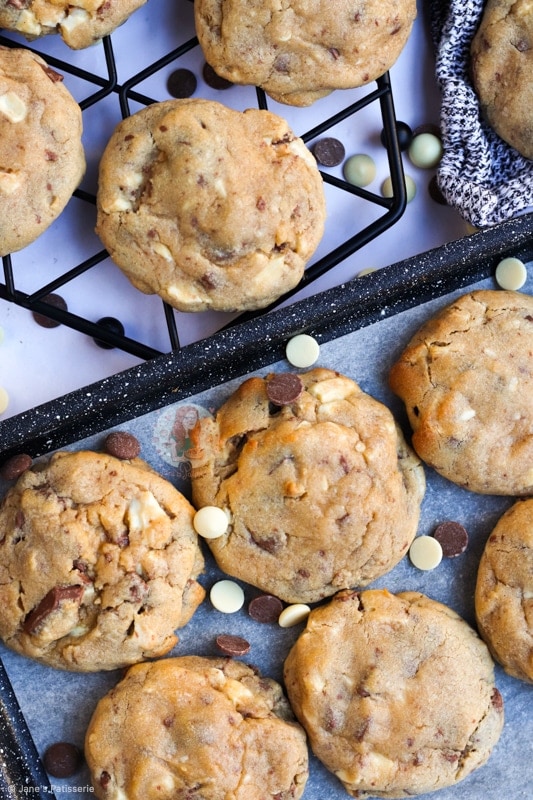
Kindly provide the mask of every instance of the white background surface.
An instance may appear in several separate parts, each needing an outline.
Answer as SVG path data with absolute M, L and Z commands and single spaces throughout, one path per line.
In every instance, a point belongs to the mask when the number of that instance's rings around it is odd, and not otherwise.
M 4 330 L 0 349 L 0 385 L 8 392 L 9 402 L 1 420 L 139 363 L 139 359 L 118 350 L 102 350 L 88 337 L 64 326 L 46 330 L 35 323 L 30 312 L 0 299 L 0 327 Z M 365 267 L 381 268 L 466 234 L 468 228 L 457 212 L 434 202 L 426 191 L 432 172 L 415 168 L 404 154 L 404 169 L 417 183 L 417 195 L 395 225 L 293 299 L 298 299 L 354 278 Z M 118 317 L 125 326 L 126 334 L 166 353 L 170 347 L 160 299 L 136 291 L 108 258 L 97 267 L 57 291 L 66 299 L 70 311 L 95 321 L 104 316 Z M 103 247 L 94 233 L 95 212 L 91 205 L 73 198 L 61 216 L 36 242 L 12 258 L 17 289 L 32 293 Z M 190 0 L 150 0 L 111 36 L 120 85 L 195 34 Z M 419 15 L 406 48 L 390 72 L 397 118 L 414 127 L 439 120 L 439 93 L 434 80 L 434 63 L 424 11 L 419 7 Z M 358 152 L 370 153 L 377 163 L 377 177 L 369 189 L 377 193 L 388 172 L 386 154 L 378 139 L 382 126 L 378 103 L 372 103 L 363 113 L 359 112 L 328 133 L 340 138 L 348 156 Z M 158 100 L 169 99 L 165 79 L 176 66 L 189 66 L 199 78 L 195 96 L 204 96 L 241 109 L 257 104 L 253 87 L 235 87 L 223 92 L 210 90 L 201 79 L 203 58 L 199 47 L 135 88 Z M 81 187 L 92 193 L 96 191 L 98 162 L 104 146 L 120 116 L 118 97 L 114 94 L 84 111 L 84 142 L 89 169 Z M 313 261 L 364 227 L 370 204 L 326 187 L 328 217 L 324 239 Z M 304 110 L 269 102 L 269 109 L 285 117 L 299 135 L 359 97 L 358 90 L 338 92 Z M 31 43 L 45 57 L 50 54 L 98 75 L 107 75 L 102 44 L 81 52 L 73 52 L 56 36 Z M 207 312 L 176 315 L 182 345 L 210 334 L 227 321 L 227 315 Z M 66 73 L 65 83 L 80 102 L 96 88 Z M 341 166 L 330 171 L 341 176 Z

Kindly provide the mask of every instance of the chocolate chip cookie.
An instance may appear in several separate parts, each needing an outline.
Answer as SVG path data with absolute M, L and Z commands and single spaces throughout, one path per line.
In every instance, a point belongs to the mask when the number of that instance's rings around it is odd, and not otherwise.
M 476 616 L 480 633 L 487 643 L 494 657 L 509 674 L 526 682 L 533 683 L 533 498 L 518 501 L 501 517 L 487 541 L 478 569 L 475 598 Z
M 280 800 L 297 800 L 303 794 L 308 774 L 308 755 L 305 733 L 295 719 L 279 684 L 240 662 L 227 658 L 184 656 L 131 667 L 122 681 L 98 703 L 87 731 L 85 749 L 96 796 L 101 799 L 126 797 L 130 800 L 173 800 L 197 797 L 203 800 L 263 800 L 268 797 Z
M 365 585 L 390 570 L 404 555 L 416 533 L 425 483 L 423 467 L 405 442 L 389 409 L 361 390 L 353 380 L 330 370 L 317 368 L 297 376 L 301 389 L 285 402 L 279 395 L 279 375 L 246 379 L 218 411 L 215 418 L 202 418 L 191 432 L 193 504 L 197 507 L 214 505 L 226 510 L 230 523 L 225 534 L 207 542 L 222 570 L 288 602 L 313 602 L 334 594 L 338 589 Z
M 195 21 L 198 38 L 206 60 L 219 76 L 234 83 L 259 86 L 275 101 L 295 106 L 307 106 L 336 89 L 347 89 L 367 84 L 384 74 L 395 62 L 403 49 L 410 34 L 416 14 L 416 0 L 341 0 L 333 3 L 328 0 L 303 0 L 280 3 L 274 0 L 195 0 Z
M 482 112 L 491 126 L 501 138 L 527 158 L 533 159 L 533 123 L 531 112 L 533 105 L 533 11 L 530 0 L 488 0 L 484 6 L 481 22 L 471 44 L 471 69 L 473 82 Z
M 284 670 L 286 690 L 295 714 L 305 728 L 314 754 L 335 774 L 354 798 L 378 797 L 395 798 L 417 795 L 454 785 L 487 761 L 503 729 L 503 699 L 495 685 L 493 663 L 487 648 L 475 631 L 451 609 L 415 591 L 394 595 L 384 590 L 367 590 L 360 593 L 344 591 L 311 612 L 306 625 L 286 659 Z
M 97 232 L 115 262 L 140 291 L 159 295 L 170 305 L 182 311 L 222 310 L 233 311 L 263 307 L 299 283 L 307 262 L 322 238 L 326 213 L 323 183 L 316 162 L 302 140 L 296 137 L 282 118 L 260 108 L 239 112 L 214 101 L 193 98 L 155 103 L 119 123 L 101 159 L 97 203 Z
M 531 400 L 533 389 L 533 297 L 512 291 L 481 290 L 470 292 L 458 298 L 421 326 L 390 371 L 390 387 L 404 402 L 413 432 L 412 443 L 420 458 L 446 478 L 474 492 L 501 495 L 527 495 L 533 493 L 533 407 Z
M 144 0 L 83 0 L 76 5 L 65 0 L 0 0 L 0 27 L 21 33 L 30 41 L 49 34 L 59 34 L 65 43 L 73 49 L 81 49 L 91 46 L 125 22 L 130 15 L 147 1 Z
M 80 672 L 113 669 L 167 653 L 178 642 L 174 631 L 188 621 L 205 595 L 196 578 L 204 566 L 193 525 L 194 508 L 172 485 L 138 459 L 127 461 L 89 451 L 57 453 L 47 462 L 26 470 L 8 491 L 0 507 L 0 636 L 8 648 L 57 668 Z
M 35 240 L 61 213 L 84 175 L 86 166 L 82 138 L 82 116 L 80 107 L 62 82 L 63 76 L 49 67 L 41 57 L 23 48 L 0 47 L 0 256 L 19 250 Z

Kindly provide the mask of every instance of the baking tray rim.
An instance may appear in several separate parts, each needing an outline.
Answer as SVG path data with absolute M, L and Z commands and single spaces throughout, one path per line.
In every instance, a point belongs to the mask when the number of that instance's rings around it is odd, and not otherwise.
M 326 342 L 395 314 L 492 276 L 499 261 L 510 254 L 527 262 L 533 258 L 533 211 L 482 230 L 392 264 L 376 271 L 279 308 L 257 318 L 234 323 L 212 335 L 71 392 L 0 422 L 0 463 L 21 452 L 37 457 L 191 396 L 281 360 L 289 337 L 303 332 L 313 335 L 319 343 Z

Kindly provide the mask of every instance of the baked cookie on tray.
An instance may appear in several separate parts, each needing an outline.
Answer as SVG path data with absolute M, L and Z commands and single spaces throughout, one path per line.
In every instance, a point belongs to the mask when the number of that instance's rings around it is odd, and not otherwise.
M 487 761 L 501 734 L 504 718 L 502 697 L 495 685 L 493 663 L 487 647 L 474 630 L 450 608 L 417 592 L 404 592 L 394 595 L 385 590 L 367 590 L 360 593 L 345 591 L 311 612 L 305 628 L 290 651 L 283 668 L 286 691 L 297 718 L 305 728 L 313 752 L 343 784 L 349 794 L 358 798 L 392 798 L 411 797 L 455 785 Z
M 80 107 L 63 83 L 63 76 L 54 70 L 39 56 L 24 48 L 0 47 L 0 256 L 19 250 L 34 241 L 60 215 L 85 173 L 86 163 L 82 140 L 82 116 Z
M 174 631 L 188 621 L 205 595 L 196 579 L 204 565 L 193 524 L 194 508 L 174 487 L 139 459 L 128 461 L 89 451 L 57 453 L 46 462 L 24 472 L 7 492 L 0 507 L 0 637 L 11 649 L 56 668 L 83 672 L 113 669 L 167 653 L 178 641 Z
M 527 158 L 533 159 L 533 138 L 531 112 L 533 105 L 533 12 L 530 0 L 488 0 L 484 6 L 481 22 L 471 44 L 471 70 L 474 87 L 480 103 L 481 110 L 487 121 L 500 137 Z
M 30 41 L 49 34 L 59 34 L 65 43 L 72 49 L 83 49 L 92 45 L 110 33 L 127 20 L 132 13 L 144 4 L 147 0 L 80 0 L 77 4 L 66 0 L 0 0 L 0 28 L 21 33 Z
M 206 60 L 219 76 L 234 83 L 261 87 L 273 100 L 293 106 L 307 106 L 337 89 L 360 87 L 380 77 L 394 64 L 407 42 L 416 14 L 416 0 L 365 0 L 355 3 L 350 0 L 301 0 L 281 3 L 277 0 L 196 0 L 194 5 L 196 32 Z
M 391 369 L 389 379 L 392 390 L 403 400 L 413 430 L 412 445 L 422 460 L 446 478 L 472 491 L 484 494 L 523 496 L 533 493 L 533 361 L 533 297 L 522 293 L 499 290 L 478 290 L 462 295 L 421 326 Z
M 115 262 L 137 288 L 146 293 L 159 295 L 170 305 L 181 311 L 235 311 L 265 306 L 299 283 L 306 265 L 322 238 L 326 212 L 323 182 L 314 157 L 281 117 L 261 109 L 236 111 L 214 101 L 194 98 L 164 101 L 149 106 L 119 123 L 101 158 L 97 204 L 97 232 Z
M 495 658 L 511 676 L 533 684 L 533 498 L 517 501 L 499 520 L 487 541 L 478 568 L 475 596 L 476 616 L 479 630 Z
M 308 754 L 305 733 L 295 719 L 279 684 L 243 663 L 227 658 L 185 656 L 132 666 L 120 683 L 98 702 L 86 734 L 85 750 L 96 797 L 103 799 L 125 797 L 129 800 L 173 800 L 197 797 L 203 800 L 263 800 L 268 797 L 280 800 L 299 800 L 304 790 L 308 775 Z
M 363 391 L 352 379 L 327 369 L 317 368 L 302 374 L 281 373 L 247 379 L 218 410 L 215 418 L 203 417 L 191 432 L 192 500 L 195 507 L 218 506 L 226 511 L 230 524 L 222 537 L 207 540 L 220 569 L 288 602 L 315 602 L 333 594 L 340 589 L 364 585 L 389 571 L 405 555 L 417 531 L 421 503 L 425 489 L 425 476 L 420 462 L 406 444 L 389 409 Z M 280 392 L 280 384 L 293 383 L 293 395 Z

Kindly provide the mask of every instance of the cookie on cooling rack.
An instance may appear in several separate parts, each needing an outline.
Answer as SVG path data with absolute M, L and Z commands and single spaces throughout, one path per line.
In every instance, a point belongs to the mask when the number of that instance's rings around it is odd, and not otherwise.
M 533 684 L 533 498 L 517 501 L 499 520 L 486 543 L 478 570 L 475 597 L 476 616 L 480 633 L 488 645 L 494 657 L 510 675 Z
M 423 467 L 405 442 L 388 408 L 361 390 L 353 380 L 330 370 L 317 368 L 297 376 L 286 373 L 246 379 L 215 415 L 200 420 L 191 432 L 193 504 L 198 507 L 215 505 L 226 510 L 231 521 L 224 536 L 207 540 L 222 570 L 288 602 L 314 602 L 333 594 L 340 589 L 365 585 L 387 572 L 403 557 L 416 533 L 425 483 Z M 280 384 L 293 383 L 292 395 L 280 393 Z
M 188 621 L 205 595 L 196 578 L 204 565 L 192 522 L 194 510 L 187 500 L 169 483 L 139 459 L 128 461 L 89 451 L 57 453 L 48 461 L 24 472 L 7 493 L 0 508 L 0 636 L 9 648 L 54 667 L 74 671 L 92 671 L 113 669 L 167 653 L 178 641 L 174 631 Z
M 85 750 L 96 796 L 104 800 L 109 797 L 127 797 L 131 800 L 153 800 L 201 796 L 202 800 L 244 797 L 248 800 L 262 800 L 267 797 L 282 800 L 296 800 L 303 794 L 308 774 L 308 755 L 305 733 L 296 721 L 279 684 L 259 674 L 246 664 L 231 659 L 185 656 L 132 666 L 121 682 L 99 701 L 87 730 Z
M 48 66 L 42 58 L 26 49 L 0 46 L 0 256 L 19 250 L 34 241 L 61 213 L 83 177 L 86 165 L 82 139 L 82 110 L 62 82 L 64 77 Z
M 259 86 L 275 101 L 295 106 L 307 106 L 336 89 L 347 89 L 367 84 L 384 74 L 395 62 L 403 49 L 410 34 L 416 14 L 416 0 L 364 0 L 355 4 L 349 0 L 332 3 L 327 0 L 280 3 L 274 0 L 196 0 L 194 5 L 196 29 L 200 45 L 207 61 L 218 75 L 234 83 Z
M 387 798 L 411 797 L 455 785 L 487 761 L 501 734 L 504 718 L 502 697 L 495 685 L 493 663 L 487 648 L 474 630 L 450 608 L 417 592 L 405 592 L 395 595 L 383 590 L 367 590 L 360 593 L 344 591 L 311 612 L 305 628 L 290 651 L 284 666 L 285 685 L 293 710 L 307 732 L 312 751 L 343 783 L 348 793 L 358 798 L 382 797 Z
M 474 87 L 480 103 L 481 110 L 490 125 L 500 137 L 527 158 L 533 159 L 533 144 L 531 110 L 533 106 L 533 17 L 530 0 L 488 0 L 484 6 L 481 22 L 471 44 L 471 70 Z
M 533 493 L 533 407 L 531 400 L 533 389 L 532 354 L 533 348 L 533 297 L 513 291 L 477 290 L 459 297 L 423 325 L 407 345 L 390 372 L 390 387 L 404 402 L 413 431 L 412 444 L 421 459 L 446 478 L 474 492 L 501 495 L 527 495 Z
M 118 124 L 101 158 L 97 204 L 97 232 L 114 261 L 140 291 L 159 294 L 168 304 L 182 311 L 222 310 L 235 311 L 264 307 L 299 283 L 306 264 L 322 238 L 325 218 L 324 186 L 316 162 L 301 139 L 296 137 L 282 118 L 266 110 L 252 109 L 240 112 L 213 101 L 195 98 L 154 103 Z
M 144 4 L 147 0 L 109 0 L 74 4 L 64 0 L 0 0 L 0 28 L 21 33 L 30 41 L 46 35 L 58 33 L 66 44 L 73 49 L 81 49 L 91 46 L 125 22 L 132 13 Z

